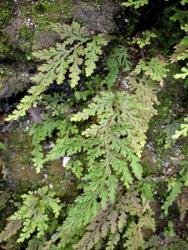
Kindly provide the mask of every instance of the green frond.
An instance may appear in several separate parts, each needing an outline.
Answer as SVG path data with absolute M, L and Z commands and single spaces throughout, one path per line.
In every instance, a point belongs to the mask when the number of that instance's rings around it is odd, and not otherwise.
M 33 159 L 34 164 L 38 173 L 39 173 L 45 160 L 44 159 L 43 148 L 41 144 L 42 142 L 46 140 L 47 137 L 51 137 L 54 130 L 58 128 L 61 121 L 59 120 L 55 120 L 47 118 L 40 124 L 34 125 L 31 131 L 30 130 L 30 134 L 32 137 L 32 143 L 34 147 L 34 150 L 32 151 Z
M 93 72 L 96 67 L 96 62 L 98 61 L 99 57 L 102 53 L 102 47 L 107 45 L 107 41 L 102 34 L 98 34 L 100 35 L 95 36 L 91 42 L 88 42 L 84 51 L 85 57 L 85 69 L 86 75 L 87 77 L 91 76 Z
M 32 238 L 28 243 L 28 245 L 26 249 L 27 250 L 43 250 L 45 248 L 45 244 L 44 240 L 38 239 L 36 237 Z
M 85 42 L 88 37 L 87 33 L 84 26 L 83 28 L 78 22 L 74 21 L 73 21 L 71 25 L 66 24 L 62 24 L 56 23 L 51 24 L 51 28 L 55 31 L 60 34 L 62 40 L 66 40 L 68 44 L 72 45 L 75 41 L 84 42 Z
M 29 238 L 33 233 L 37 231 L 37 238 L 39 238 L 44 235 L 47 230 L 49 226 L 48 224 L 49 220 L 49 212 L 50 208 L 53 214 L 56 219 L 59 216 L 61 209 L 60 201 L 59 198 L 54 198 L 55 194 L 54 192 L 50 191 L 49 191 L 47 187 L 45 187 L 38 189 L 37 193 L 29 192 L 29 194 L 22 195 L 23 203 L 23 204 L 19 210 L 13 214 L 10 218 L 11 221 L 15 221 L 20 220 L 23 224 L 23 226 L 22 231 L 19 237 L 18 242 L 22 242 Z
M 181 183 L 177 182 L 172 186 L 170 193 L 169 191 L 169 193 L 162 207 L 166 215 L 167 213 L 168 215 L 168 209 L 173 203 L 179 194 L 180 194 L 181 190 Z
M 142 59 L 141 58 L 135 69 L 135 73 L 139 74 L 142 72 L 144 72 L 144 74 L 152 79 L 152 80 L 161 82 L 164 78 L 166 78 L 168 70 L 167 67 L 168 64 L 163 60 L 160 59 L 156 57 L 153 57 L 150 61 L 146 61 Z
M 122 6 L 128 7 L 132 7 L 136 9 L 137 9 L 143 6 L 148 4 L 148 0 L 127 0 L 123 2 L 122 1 Z
M 107 56 L 106 62 L 108 73 L 105 79 L 107 86 L 111 87 L 115 84 L 118 79 L 119 75 L 121 71 L 126 72 L 128 72 L 131 68 L 131 62 L 127 47 L 126 47 L 122 45 L 117 45 L 119 46 L 113 46 L 110 52 L 108 58 Z
M 181 60 L 184 60 L 188 58 L 188 36 L 184 36 L 183 38 L 178 45 L 175 46 L 175 51 L 171 57 L 171 59 L 173 62 Z
M 136 44 L 142 49 L 147 45 L 150 45 L 151 43 L 151 39 L 156 38 L 157 36 L 156 34 L 148 30 L 144 31 L 143 31 L 140 36 L 136 36 L 133 40 L 133 43 Z
M 22 221 L 18 219 L 14 220 L 12 220 L 8 221 L 7 225 L 6 226 L 2 232 L 0 234 L 0 242 L 5 241 L 14 235 L 21 229 L 22 225 Z
M 79 23 L 73 22 L 70 26 L 66 24 L 62 26 L 62 43 L 58 43 L 53 47 L 51 48 L 33 52 L 33 56 L 44 62 L 38 68 L 38 73 L 32 79 L 36 85 L 30 88 L 27 95 L 23 98 L 17 108 L 7 119 L 7 121 L 14 120 L 25 115 L 27 110 L 33 106 L 37 101 L 39 96 L 48 88 L 50 84 L 54 83 L 61 84 L 65 79 L 67 73 L 69 74 L 71 87 L 74 88 L 78 83 L 82 72 L 82 68 L 85 66 L 86 77 L 91 76 L 91 75 L 96 67 L 96 63 L 99 59 L 99 57 L 102 53 L 102 47 L 107 45 L 107 41 L 104 36 L 100 34 L 90 38 L 84 33 Z M 56 27 L 59 32 L 60 26 Z
M 174 77 L 177 79 L 181 79 L 179 78 L 184 79 L 186 79 L 188 76 L 188 65 L 187 63 L 186 67 L 182 67 L 181 70 L 183 72 L 176 74 L 175 75 Z
M 182 123 L 179 130 L 176 130 L 174 135 L 171 137 L 175 140 L 176 140 L 182 136 L 185 137 L 188 135 L 188 118 L 187 116 L 184 120 L 185 123 Z
M 129 224 L 127 229 L 124 235 L 124 237 L 126 240 L 124 246 L 127 249 L 133 250 L 140 249 L 144 248 L 145 242 L 144 236 L 143 233 L 143 229 L 149 229 L 153 231 L 155 231 L 155 222 L 152 216 L 150 211 L 148 211 L 140 217 L 139 221 L 136 224 L 134 221 Z

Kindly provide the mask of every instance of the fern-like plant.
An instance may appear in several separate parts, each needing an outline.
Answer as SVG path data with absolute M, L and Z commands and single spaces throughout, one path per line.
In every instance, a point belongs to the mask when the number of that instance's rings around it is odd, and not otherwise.
M 96 67 L 96 63 L 102 53 L 102 47 L 108 44 L 103 33 L 89 37 L 84 30 L 76 21 L 70 25 L 54 25 L 54 29 L 61 34 L 62 43 L 58 43 L 52 48 L 34 52 L 36 58 L 45 62 L 38 68 L 39 72 L 33 79 L 37 84 L 29 90 L 30 95 L 25 96 L 8 120 L 14 120 L 25 115 L 26 111 L 33 106 L 41 105 L 43 109 L 43 120 L 39 123 L 34 125 L 30 133 L 33 138 L 32 142 L 34 147 L 32 154 L 37 173 L 50 161 L 57 159 L 63 159 L 62 164 L 66 172 L 71 172 L 81 182 L 79 194 L 74 203 L 69 207 L 66 218 L 61 225 L 56 226 L 56 230 L 45 244 L 49 247 L 63 250 L 74 249 L 91 249 L 98 244 L 105 244 L 107 249 L 114 249 L 123 235 L 126 248 L 135 249 L 143 246 L 145 240 L 141 230 L 146 226 L 154 231 L 154 222 L 150 207 L 145 200 L 141 200 L 139 192 L 135 189 L 143 176 L 143 169 L 140 163 L 141 155 L 147 139 L 146 135 L 150 119 L 157 114 L 155 107 L 158 103 L 156 94 L 158 85 L 167 75 L 166 62 L 156 57 L 146 60 L 141 59 L 137 65 L 131 61 L 131 56 L 128 47 L 119 43 L 110 45 L 109 53 L 104 59 L 99 73 L 91 77 Z M 20 220 L 24 223 L 18 242 L 30 239 L 29 247 L 36 244 L 43 245 L 43 239 L 48 231 L 49 210 L 57 217 L 60 212 L 60 200 L 54 197 L 54 193 L 45 188 L 41 188 L 35 193 L 23 196 L 23 206 L 10 219 L 15 220 Z M 43 93 L 53 81 L 60 85 L 66 78 L 73 90 L 67 97 L 65 92 L 53 95 Z M 44 150 L 43 145 L 47 138 L 53 142 L 49 150 Z M 140 243 L 135 242 L 135 236 L 139 238 Z M 83 79 L 79 85 L 80 75 Z
M 15 111 L 7 119 L 7 121 L 11 120 L 15 120 L 20 117 L 25 115 L 27 110 L 33 106 L 37 101 L 41 94 L 54 82 L 61 84 L 65 80 L 67 73 L 69 77 L 70 86 L 75 87 L 78 83 L 80 79 L 81 72 L 85 71 L 85 76 L 90 77 L 96 67 L 96 63 L 99 59 L 99 57 L 102 53 L 102 47 L 107 45 L 107 41 L 104 36 L 105 35 L 100 34 L 93 37 L 88 37 L 86 31 L 81 27 L 79 23 L 74 21 L 71 25 L 63 24 L 65 25 L 53 25 L 53 29 L 58 32 L 60 32 L 62 42 L 57 44 L 53 47 L 39 51 L 34 51 L 33 56 L 44 63 L 38 67 L 38 73 L 31 79 L 37 84 L 29 89 L 28 94 L 23 98 Z
M 23 206 L 16 212 L 10 218 L 10 222 L 0 236 L 4 240 L 15 234 L 20 229 L 22 223 L 22 231 L 17 241 L 22 242 L 30 238 L 33 233 L 37 233 L 37 239 L 44 235 L 47 231 L 49 227 L 48 222 L 49 224 L 49 217 L 50 213 L 53 213 L 56 219 L 59 216 L 61 208 L 60 202 L 59 198 L 54 198 L 55 194 L 54 192 L 48 190 L 48 187 L 44 187 L 39 189 L 35 193 L 30 191 L 29 194 L 22 195 L 23 202 Z
M 148 4 L 148 0 L 127 0 L 123 2 L 122 1 L 122 6 L 128 7 L 132 7 L 136 9 L 137 9 L 143 6 Z

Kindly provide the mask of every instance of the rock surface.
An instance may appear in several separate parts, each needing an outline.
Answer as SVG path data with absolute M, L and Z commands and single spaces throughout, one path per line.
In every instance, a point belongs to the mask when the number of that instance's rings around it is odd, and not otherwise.
M 1 75 L 0 76 L 0 99 L 4 99 L 5 98 L 10 97 L 13 95 L 15 95 L 21 91 L 23 91 L 29 87 L 31 86 L 31 82 L 30 78 L 32 74 L 30 74 L 30 68 L 25 65 L 19 63 L 15 63 L 10 65 L 6 68 L 7 72 L 6 72 Z
M 117 28 L 116 24 L 114 20 L 114 16 L 118 10 L 117 6 L 116 6 L 112 0 L 106 0 L 100 1 L 100 4 L 94 3 L 96 2 L 91 3 L 91 1 L 86 1 L 74 0 L 73 3 L 73 16 L 77 19 L 83 22 L 87 29 L 91 32 L 100 32 L 111 33 L 115 32 Z
M 31 76 L 30 72 L 35 68 L 35 64 L 32 60 L 31 52 L 34 50 L 38 50 L 52 46 L 58 38 L 57 34 L 50 30 L 49 26 L 51 22 L 71 22 L 72 19 L 76 19 L 86 27 L 89 33 L 96 33 L 100 32 L 111 33 L 115 32 L 117 28 L 114 17 L 118 9 L 112 0 L 93 1 L 83 0 L 56 0 L 52 1 L 20 0 L 10 2 L 5 0 L 0 9 L 0 27 L 1 31 L 0 44 L 0 100 L 9 97 L 29 88 L 31 84 L 30 78 Z

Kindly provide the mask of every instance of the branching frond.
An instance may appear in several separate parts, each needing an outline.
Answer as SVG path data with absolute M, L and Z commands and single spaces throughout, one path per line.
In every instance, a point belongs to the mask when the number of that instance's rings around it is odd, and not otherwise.
M 99 59 L 100 54 L 101 55 L 103 46 L 107 45 L 107 41 L 104 36 L 100 34 L 90 38 L 89 39 L 85 32 L 81 27 L 79 23 L 73 21 L 72 25 L 63 25 L 61 30 L 60 26 L 55 26 L 54 29 L 61 33 L 62 43 L 58 43 L 53 47 L 46 49 L 34 52 L 33 55 L 36 58 L 44 62 L 38 68 L 38 74 L 31 79 L 37 84 L 29 89 L 28 94 L 23 98 L 15 111 L 7 119 L 7 121 L 14 120 L 25 115 L 27 110 L 33 106 L 37 100 L 40 95 L 49 87 L 49 85 L 55 82 L 58 84 L 64 83 L 63 82 L 68 73 L 71 87 L 74 88 L 78 83 L 80 79 L 81 70 L 84 66 L 86 74 L 86 77 L 91 76 L 91 75 L 96 67 L 96 63 Z

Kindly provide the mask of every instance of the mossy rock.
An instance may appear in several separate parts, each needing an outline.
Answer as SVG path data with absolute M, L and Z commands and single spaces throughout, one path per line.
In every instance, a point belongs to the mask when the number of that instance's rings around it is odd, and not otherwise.
M 10 46 L 7 42 L 7 39 L 5 37 L 1 37 L 0 40 L 0 59 L 3 59 L 9 56 L 10 56 L 11 52 L 12 54 L 12 49 L 11 44 Z
M 77 193 L 76 192 L 77 183 L 74 181 L 74 176 L 66 176 L 61 160 L 52 161 L 44 167 L 40 174 L 36 173 L 36 170 L 32 161 L 32 155 L 31 153 L 33 149 L 32 144 L 32 139 L 28 133 L 28 127 L 31 126 L 31 121 L 27 120 L 20 123 L 14 123 L 10 126 L 8 131 L 1 134 L 0 141 L 4 143 L 7 147 L 3 150 L 0 150 L 0 173 L 1 177 L 6 181 L 8 186 L 10 190 L 20 193 L 26 192 L 28 189 L 31 190 L 43 186 L 47 185 L 51 187 L 56 191 L 59 196 L 75 197 Z
M 1 139 L 6 145 L 8 149 L 1 151 L 1 157 L 4 161 L 5 165 L 2 171 L 4 178 L 7 182 L 10 189 L 17 190 L 22 190 L 20 189 L 26 190 L 29 188 L 36 187 L 40 181 L 41 177 L 36 172 L 33 166 L 31 159 L 31 153 L 32 149 L 31 142 L 31 138 L 22 129 L 14 127 L 12 131 L 1 134 Z
M 118 9 L 112 0 L 95 1 L 65 0 L 53 0 L 55 1 L 40 0 L 35 2 L 31 1 L 24 1 L 18 0 L 15 14 L 12 17 L 8 24 L 3 30 L 4 35 L 8 35 L 9 39 L 9 44 L 20 49 L 26 53 L 30 50 L 32 50 L 32 46 L 34 45 L 34 49 L 39 49 L 44 47 L 51 46 L 57 38 L 54 34 L 50 29 L 50 24 L 59 22 L 62 23 L 70 20 L 71 19 L 76 19 L 84 25 L 85 25 L 89 32 L 103 32 L 112 33 L 117 29 L 116 24 L 114 20 L 114 16 Z
M 4 0 L 0 2 L 0 26 L 1 28 L 5 26 L 9 21 L 11 18 L 13 10 L 13 1 L 11 0 Z
M 1 7 L 10 9 L 12 14 L 10 18 L 7 17 L 6 26 L 1 30 L 0 47 L 0 57 L 4 60 L 0 67 L 0 99 L 9 97 L 29 88 L 31 84 L 30 78 L 31 76 L 30 72 L 36 67 L 31 63 L 33 59 L 31 54 L 33 50 L 37 50 L 50 47 L 58 40 L 58 35 L 49 29 L 51 22 L 58 22 L 62 23 L 66 21 L 70 21 L 72 19 L 76 19 L 84 25 L 85 25 L 89 32 L 103 32 L 112 33 L 117 29 L 113 17 L 117 10 L 116 6 L 112 0 L 93 1 L 69 0 L 52 0 L 54 1 L 46 0 L 33 1 L 17 0 L 16 2 L 12 0 L 12 7 L 8 6 Z M 6 61 L 8 61 L 8 66 L 6 62 Z
M 33 45 L 32 49 L 34 50 L 38 50 L 46 48 L 50 48 L 49 47 L 54 45 L 55 41 L 59 38 L 58 34 L 54 32 L 44 31 L 36 31 L 34 37 Z
M 31 74 L 29 73 L 30 67 L 26 64 L 27 65 L 21 64 L 15 64 L 14 62 L 14 64 L 3 66 L 0 67 L 0 99 L 6 98 L 16 94 L 28 88 L 31 84 L 31 79 L 30 81 Z

